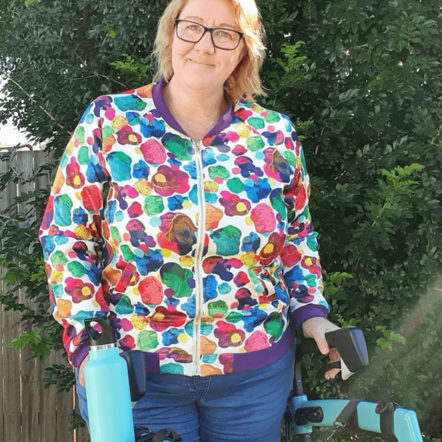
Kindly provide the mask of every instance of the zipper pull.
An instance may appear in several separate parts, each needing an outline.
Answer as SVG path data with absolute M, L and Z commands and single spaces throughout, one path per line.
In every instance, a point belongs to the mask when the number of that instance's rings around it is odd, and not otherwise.
M 199 154 L 200 150 L 200 141 L 197 141 L 193 140 L 197 151 Z

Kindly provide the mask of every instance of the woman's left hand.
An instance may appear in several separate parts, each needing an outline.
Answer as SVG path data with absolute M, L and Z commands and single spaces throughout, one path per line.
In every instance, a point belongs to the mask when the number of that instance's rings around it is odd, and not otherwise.
M 333 323 L 322 317 L 314 317 L 303 322 L 301 327 L 303 333 L 306 338 L 314 338 L 321 353 L 325 355 L 329 355 L 330 362 L 338 362 L 340 359 L 339 351 L 335 348 L 330 349 L 324 334 L 327 332 L 341 329 Z M 340 369 L 335 368 L 327 371 L 325 374 L 325 379 L 332 379 L 339 373 Z

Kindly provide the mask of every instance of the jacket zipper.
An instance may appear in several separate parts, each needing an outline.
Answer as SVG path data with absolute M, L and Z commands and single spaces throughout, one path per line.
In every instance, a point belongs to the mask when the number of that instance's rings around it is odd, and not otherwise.
M 202 255 L 204 247 L 205 227 L 205 206 L 204 189 L 203 172 L 202 157 L 200 147 L 200 142 L 192 140 L 196 153 L 197 179 L 198 207 L 198 232 L 195 255 L 196 296 L 194 326 L 194 340 L 195 346 L 193 352 L 194 375 L 198 376 L 201 374 L 200 369 L 200 348 L 201 326 L 201 322 L 203 298 L 202 260 Z

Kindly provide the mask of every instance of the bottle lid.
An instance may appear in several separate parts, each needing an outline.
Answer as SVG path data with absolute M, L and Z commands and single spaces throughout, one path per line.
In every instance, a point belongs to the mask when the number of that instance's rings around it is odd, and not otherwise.
M 117 344 L 117 335 L 115 330 L 110 324 L 109 320 L 106 318 L 86 318 L 85 321 L 85 327 L 88 337 L 89 347 L 116 346 Z M 98 324 L 101 328 L 101 332 L 94 329 L 92 324 Z

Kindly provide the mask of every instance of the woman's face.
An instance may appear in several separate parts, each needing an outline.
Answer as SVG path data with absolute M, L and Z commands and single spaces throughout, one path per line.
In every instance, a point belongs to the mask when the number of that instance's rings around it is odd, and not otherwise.
M 175 31 L 172 47 L 172 62 L 174 73 L 180 83 L 194 90 L 213 90 L 222 87 L 242 58 L 242 52 L 245 44 L 242 38 L 236 50 L 223 50 L 214 47 L 212 41 L 210 33 L 206 32 L 202 39 L 197 43 L 192 43 L 181 40 L 177 37 Z M 177 18 L 190 20 L 211 28 L 218 27 L 227 28 L 241 32 L 235 21 L 234 8 L 228 0 L 189 0 Z

